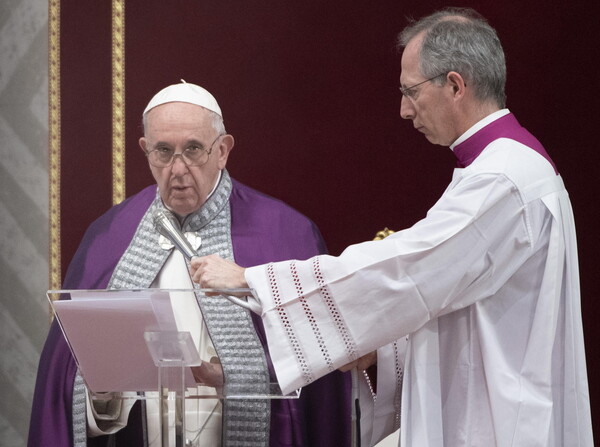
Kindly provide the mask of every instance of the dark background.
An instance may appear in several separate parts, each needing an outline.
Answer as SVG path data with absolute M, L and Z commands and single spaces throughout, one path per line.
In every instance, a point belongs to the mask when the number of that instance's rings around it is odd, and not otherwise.
M 448 4 L 435 1 L 249 0 L 130 0 L 126 2 L 126 188 L 128 197 L 153 182 L 137 141 L 141 134 L 141 112 L 155 92 L 182 79 L 206 87 L 220 102 L 228 132 L 237 139 L 227 167 L 234 178 L 285 201 L 314 220 L 320 228 L 332 254 L 337 255 L 349 244 L 371 239 L 380 228 L 403 229 L 423 218 L 450 180 L 455 159 L 448 148 L 432 145 L 399 116 L 400 55 L 395 51 L 395 35 L 406 25 L 406 16 L 420 17 Z M 570 193 L 578 230 L 583 312 L 593 416 L 597 432 L 600 389 L 597 346 L 599 309 L 595 302 L 599 282 L 595 256 L 599 252 L 597 186 L 599 160 L 596 133 L 599 83 L 596 65 L 600 40 L 597 9 L 594 2 L 534 2 L 462 2 L 480 11 L 497 30 L 505 48 L 508 69 L 507 104 L 521 123 L 540 139 L 556 163 Z M 61 4 L 61 201 L 62 275 L 88 224 L 111 206 L 111 3 L 88 0 Z

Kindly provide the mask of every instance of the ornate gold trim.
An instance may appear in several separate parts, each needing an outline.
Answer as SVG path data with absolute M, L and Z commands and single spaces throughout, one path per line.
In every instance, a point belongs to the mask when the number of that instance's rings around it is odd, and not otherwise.
M 396 231 L 391 230 L 386 227 L 385 226 L 384 230 L 378 231 L 376 234 L 376 235 L 373 240 L 381 240 L 394 233 Z
M 58 290 L 61 286 L 61 219 L 60 202 L 61 192 L 60 186 L 61 174 L 60 170 L 61 160 L 61 126 L 60 81 L 60 0 L 49 0 L 49 69 L 48 73 L 49 101 L 49 232 L 50 236 L 49 247 L 49 285 L 51 289 Z
M 112 162 L 113 204 L 119 203 L 125 199 L 125 0 L 113 0 L 112 3 L 112 144 Z

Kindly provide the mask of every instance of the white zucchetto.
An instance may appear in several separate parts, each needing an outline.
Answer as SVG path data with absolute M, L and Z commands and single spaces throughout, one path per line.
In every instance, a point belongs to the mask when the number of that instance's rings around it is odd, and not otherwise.
M 216 113 L 222 118 L 222 112 L 215 98 L 205 89 L 197 85 L 185 82 L 183 79 L 182 83 L 171 85 L 161 90 L 150 100 L 143 113 L 144 115 L 156 106 L 171 102 L 184 102 L 198 105 Z

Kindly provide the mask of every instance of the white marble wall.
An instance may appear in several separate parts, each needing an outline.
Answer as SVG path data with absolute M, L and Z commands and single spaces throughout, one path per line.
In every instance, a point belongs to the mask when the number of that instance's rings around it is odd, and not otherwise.
M 48 97 L 47 76 L 48 46 L 48 5 L 46 0 L 0 0 L 0 322 L 0 445 L 4 447 L 26 446 L 32 396 L 40 351 L 48 330 L 48 306 L 45 295 L 48 285 Z

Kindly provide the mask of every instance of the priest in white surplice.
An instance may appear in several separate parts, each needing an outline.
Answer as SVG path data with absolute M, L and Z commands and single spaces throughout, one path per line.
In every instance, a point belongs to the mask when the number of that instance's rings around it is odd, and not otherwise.
M 398 36 L 403 52 L 401 64 L 401 115 L 432 143 L 451 147 L 457 159 L 457 167 L 445 192 L 423 220 L 382 240 L 350 246 L 338 257 L 319 256 L 306 261 L 281 262 L 243 269 L 214 255 L 193 261 L 194 279 L 204 287 L 252 287 L 257 295 L 248 299 L 262 317 L 279 382 L 286 393 L 345 365 L 355 365 L 359 359 L 377 358 L 376 389 L 369 389 L 367 379 L 361 385 L 362 445 L 372 445 L 399 427 L 402 447 L 453 446 L 593 446 L 581 313 L 575 229 L 568 194 L 553 162 L 539 141 L 523 128 L 505 106 L 505 59 L 497 34 L 474 10 L 447 9 L 412 23 Z

